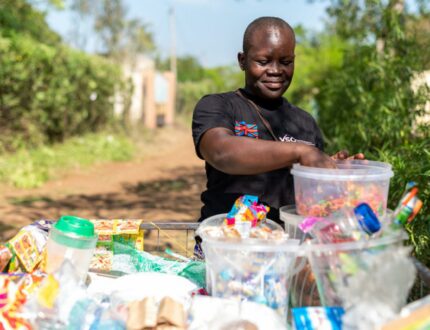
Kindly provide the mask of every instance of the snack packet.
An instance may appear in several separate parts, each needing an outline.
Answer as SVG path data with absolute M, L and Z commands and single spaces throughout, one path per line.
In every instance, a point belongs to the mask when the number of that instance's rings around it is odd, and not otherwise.
M 29 231 L 23 229 L 18 232 L 18 234 L 10 240 L 7 244 L 13 252 L 18 258 L 21 265 L 22 265 L 26 272 L 32 272 L 40 261 L 40 254 L 35 241 L 32 235 Z

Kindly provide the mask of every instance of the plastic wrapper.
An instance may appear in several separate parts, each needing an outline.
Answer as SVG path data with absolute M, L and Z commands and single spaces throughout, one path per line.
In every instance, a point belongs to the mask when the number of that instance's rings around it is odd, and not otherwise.
M 47 277 L 41 282 L 39 287 L 29 299 L 27 303 L 23 306 L 23 312 L 26 316 L 36 328 L 45 328 L 48 324 L 54 328 L 63 328 L 67 325 L 70 312 L 75 302 L 80 299 L 86 297 L 86 288 L 81 282 L 79 276 L 70 262 L 66 260 L 59 269 Z
M 41 259 L 40 253 L 37 247 L 36 242 L 33 236 L 29 231 L 23 229 L 18 232 L 18 234 L 12 238 L 7 244 L 10 249 L 18 259 L 20 263 L 26 272 L 32 272 L 40 261 Z
M 140 227 L 142 220 L 127 219 L 127 220 L 118 219 L 110 220 L 90 220 L 94 225 L 95 231 L 98 235 L 98 240 L 95 253 L 90 265 L 90 269 L 93 271 L 102 272 L 109 272 L 114 270 L 114 255 L 132 254 L 134 250 L 143 251 L 144 248 L 143 233 L 140 229 Z
M 275 311 L 266 306 L 257 303 L 245 301 L 237 301 L 229 299 L 225 299 L 212 297 L 197 296 L 193 298 L 189 311 L 188 320 L 188 330 L 238 330 L 240 329 L 253 330 L 257 329 L 262 330 L 279 330 L 286 329 L 284 319 L 278 315 Z
M 159 257 L 143 251 L 139 251 L 128 245 L 124 245 L 119 243 L 114 243 L 114 249 L 124 252 L 120 254 L 112 254 L 112 259 L 108 261 L 111 264 L 103 270 L 100 266 L 100 261 L 98 261 L 99 265 L 96 269 L 92 263 L 92 271 L 116 275 L 120 275 L 131 274 L 141 272 L 156 272 L 182 276 L 188 279 L 200 287 L 205 287 L 205 264 L 200 261 L 196 261 L 189 259 L 186 261 L 180 261 Z M 101 253 L 96 251 L 93 262 L 105 253 L 112 253 L 110 252 L 106 250 Z
M 299 330 L 315 330 L 319 329 L 330 330 L 342 330 L 342 317 L 344 313 L 344 309 L 340 307 L 305 307 L 303 308 L 293 308 L 292 311 L 294 329 Z
M 403 247 L 396 247 L 398 248 L 388 249 L 374 256 L 368 255 L 369 259 L 367 263 L 354 271 L 352 276 L 349 277 L 346 284 L 339 287 L 339 293 L 343 299 L 346 312 L 343 318 L 344 325 L 344 329 L 352 329 L 357 330 L 372 329 L 380 326 L 395 316 L 405 304 L 409 291 L 413 284 L 416 273 L 415 267 L 409 257 L 410 249 Z
M 176 275 L 184 277 L 191 281 L 200 287 L 205 287 L 205 265 L 203 262 L 190 260 L 191 261 L 186 262 L 171 260 L 155 256 L 145 252 L 135 252 L 133 256 L 133 264 L 135 265 L 137 272 L 157 272 Z
M 21 310 L 22 306 L 26 303 L 30 296 L 42 280 L 44 276 L 33 274 L 0 274 L 0 329 L 10 330 L 11 329 L 31 329 L 31 325 L 26 318 L 22 315 Z

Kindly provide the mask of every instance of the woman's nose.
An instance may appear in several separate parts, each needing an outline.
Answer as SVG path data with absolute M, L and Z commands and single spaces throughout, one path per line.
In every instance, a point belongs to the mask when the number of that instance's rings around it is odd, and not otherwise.
M 278 63 L 274 62 L 272 62 L 269 66 L 267 72 L 270 74 L 279 74 L 280 72 L 280 67 Z

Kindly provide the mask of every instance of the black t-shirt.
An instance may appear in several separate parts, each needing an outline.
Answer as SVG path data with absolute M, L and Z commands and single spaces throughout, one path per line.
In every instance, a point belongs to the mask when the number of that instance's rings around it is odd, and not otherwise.
M 279 221 L 279 207 L 294 203 L 294 193 L 293 178 L 288 168 L 281 169 L 257 175 L 232 175 L 219 171 L 206 162 L 207 190 L 202 193 L 201 198 L 203 204 L 200 221 L 212 215 L 229 212 L 236 198 L 244 194 L 257 195 L 260 201 L 270 206 L 271 210 L 267 217 L 275 221 Z M 259 117 L 256 110 L 244 99 L 234 92 L 204 96 L 196 105 L 193 116 L 192 129 L 196 151 L 198 156 L 203 159 L 199 151 L 199 144 L 204 133 L 211 128 L 222 127 L 231 130 L 235 135 L 273 141 L 272 137 Z M 312 144 L 323 151 L 323 142 L 321 132 L 312 116 L 303 110 L 291 104 L 284 98 L 269 103 L 256 98 L 241 90 L 242 94 L 247 98 L 252 100 L 260 107 L 263 116 L 270 124 L 273 131 L 280 141 Z M 248 157 L 254 157 L 251 151 Z

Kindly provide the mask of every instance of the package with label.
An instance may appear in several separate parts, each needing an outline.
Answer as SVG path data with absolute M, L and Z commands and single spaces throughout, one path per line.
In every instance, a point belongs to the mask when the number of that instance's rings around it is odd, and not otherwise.
M 129 254 L 132 250 L 143 251 L 144 247 L 143 232 L 140 230 L 140 226 L 143 220 L 133 219 L 116 219 L 110 220 L 99 219 L 95 220 L 90 220 L 94 225 L 95 231 L 98 235 L 98 240 L 95 253 L 91 263 L 90 270 L 95 271 L 108 272 L 112 270 L 113 260 L 114 255 L 123 254 Z

